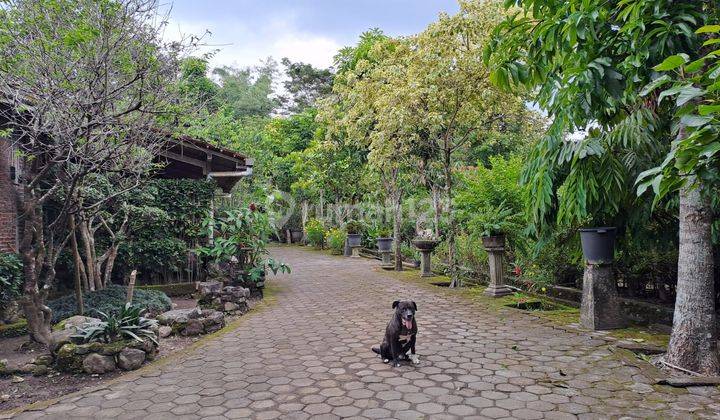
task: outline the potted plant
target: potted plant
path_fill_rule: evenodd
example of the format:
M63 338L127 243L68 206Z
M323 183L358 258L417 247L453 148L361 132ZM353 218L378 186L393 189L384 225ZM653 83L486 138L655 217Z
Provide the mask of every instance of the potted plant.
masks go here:
M290 231L291 241L293 243L301 243L303 238L304 234L301 224L301 218L299 212L293 212L288 221L286 225L288 230Z
M377 244L377 247L380 252L388 252L392 250L393 239L391 230L386 227L380 227L377 231L377 236L376 240Z
M522 215L519 213L514 213L512 209L504 206L504 202L498 206L489 208L475 216L471 222L471 226L475 232L478 232L481 236L483 245L486 250L495 249L504 249L506 240L506 233L519 228L519 224L517 220Z
M359 221L351 220L346 223L345 229L348 235L347 234L348 245L353 248L361 246L362 242L362 225Z
M265 275L268 268L274 273L281 272L290 272L290 268L286 265L271 258L267 249L268 238L272 231L272 227L266 214L260 211L254 204L244 208L220 211L203 222L204 227L213 232L214 238L211 244L197 249L198 255L210 258L216 267L226 266L229 273L236 273L234 267L238 267L237 275L231 280L251 289L263 288Z
M436 248L440 241L435 238L431 230L420 231L416 238L412 240L413 245L421 252L421 277L433 277L434 275L431 268L431 253Z
M608 264L612 262L614 258L614 248L616 236L616 227L594 227L579 229L582 249L584 257L589 264Z

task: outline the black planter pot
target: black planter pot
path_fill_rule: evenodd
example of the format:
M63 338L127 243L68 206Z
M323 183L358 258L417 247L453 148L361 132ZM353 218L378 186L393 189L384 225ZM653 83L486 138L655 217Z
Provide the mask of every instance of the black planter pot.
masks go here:
M386 252L391 251L393 242L393 238L391 237L380 237L382 238L377 238L377 245L378 251L382 252Z
M362 235L360 234L348 234L347 238L348 244L351 247L356 247L361 246L362 242Z
M299 243L302 241L303 237L303 231L301 230L291 230L291 241L294 243Z
M612 262L614 257L614 247L616 235L616 227L597 227L593 228L578 229L580 232L582 248L585 260L591 264L607 264Z

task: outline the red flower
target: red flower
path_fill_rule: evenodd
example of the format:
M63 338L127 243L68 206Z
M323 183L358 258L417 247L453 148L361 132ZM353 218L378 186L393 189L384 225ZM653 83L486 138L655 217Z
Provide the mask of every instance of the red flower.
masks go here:
M520 267L519 266L515 266L513 270L513 274L516 276L520 276L522 273L522 271Z
M255 203L250 203L249 208L250 210L254 212L256 210L256 206Z

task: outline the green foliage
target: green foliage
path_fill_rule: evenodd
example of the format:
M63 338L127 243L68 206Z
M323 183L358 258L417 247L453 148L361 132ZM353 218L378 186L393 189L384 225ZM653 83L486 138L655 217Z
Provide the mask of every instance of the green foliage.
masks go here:
M343 254L345 244L347 237L347 233L343 229L335 228L330 228L327 233L327 241L328 247L334 255L339 255Z
M684 1L664 2L644 1L636 2L566 1L529 0L517 3L508 1L505 6L520 5L521 11L508 17L496 30L485 52L485 59L493 68L491 80L502 88L534 91L533 99L553 118L549 130L530 155L523 181L528 184L536 197L527 210L535 234L547 234L556 223L565 224L591 219L596 223L610 223L623 227L629 221L635 221L634 227L642 227L648 213L646 203L629 194L638 174L661 163L671 137L668 110L665 106L650 107L638 93L658 75L652 67L669 68L674 65L669 61L662 65L668 55L698 51L699 39L690 28L708 18L702 2ZM585 134L584 139L569 138L567 134L575 132L575 137Z
M523 162L520 156L513 156L507 159L500 156L489 157L489 167L482 166L464 171L460 176L458 189L455 201L458 212L458 222L467 226L469 233L477 238L503 233L507 235L510 244L513 248L525 246L527 238L522 232L525 226L524 208L526 200L530 199L527 192L527 187L520 184Z
M212 244L197 249L199 255L206 256L217 262L228 262L234 257L240 258L241 250L248 255L248 263L252 265L263 255L267 254L267 243L269 235L272 231L268 216L263 212L259 211L253 203L247 208L243 208L232 210L225 210L205 219L202 224L208 233L212 232L214 237Z
M22 262L17 254L4 253L0 253L0 306L3 306L16 299L21 295L23 282L22 266Z
M150 285L146 285L136 286L136 289L151 290L161 291L170 297L186 297L191 295L196 292L196 284L193 282L188 282L186 283L176 283L168 284Z
M506 207L504 202L499 205L500 206L484 208L474 215L470 221L468 227L474 233L484 237L506 234L511 234L522 227L521 221L522 213L515 213L512 208Z
M181 179L159 179L152 181L140 191L134 194L131 204L135 210L131 219L127 237L120 247L117 264L118 272L128 272L132 269L138 269L146 279L170 272L178 272L186 267L188 251L206 239L207 234L202 225L213 197L216 186L213 181Z
M281 62L285 67L285 73L288 79L283 82L285 89L291 96L291 104L289 108L290 112L301 112L309 107L313 107L318 99L329 94L332 90L333 73L328 69L318 69L309 64L298 62L292 62L287 58L283 58Z
M212 244L196 249L199 255L211 258L215 263L226 262L232 262L235 257L248 272L251 279L256 282L260 282L268 268L275 274L279 272L290 272L290 267L269 257L267 246L269 235L273 231L267 214L259 209L253 202L246 208L220 211L205 220L203 224L208 233L213 232L214 237Z
M319 220L315 219L311 219L306 222L305 228L305 232L309 243L317 248L322 248L324 244L325 236L325 229L323 223Z
M257 117L268 117L273 110L279 105L279 101L272 97L273 91L273 81L277 76L277 64L270 59L255 68L248 68L240 69L226 66L214 69L212 73L220 79L220 86L217 97L219 101L229 107L234 117L238 118L250 116Z
M140 342L148 340L158 344L153 328L157 325L157 321L143 317L147 309L127 303L124 306L112 313L107 314L102 312L98 312L102 321L96 323L84 325L78 328L78 333L72 337L80 339L84 343L97 342L110 343L127 339L135 340Z
M696 29L696 33L704 42L696 51L689 51L693 56L683 53L671 55L653 69L662 73L644 88L640 94L653 100L656 95L657 107L663 106L664 99L674 100L674 118L683 128L672 144L672 148L662 163L656 167L643 172L638 178L637 194L641 195L651 186L653 190L656 203L668 194L676 191L688 182L687 174L693 174L700 180L710 184L717 183L720 179L720 175L717 170L720 147L720 57L720 25L706 25Z
M6 338L19 337L28 334L27 323L26 319L22 319L17 322L10 324L0 324L0 338Z
M355 220L349 220L345 225L345 229L348 234L360 234L362 233L364 229L364 225L359 221Z
M89 316L98 317L101 312L108 314L113 314L117 313L118 309L123 307L125 303L127 295L127 287L116 285L112 285L102 290L83 293L83 299L85 315ZM164 312L171 309L171 301L162 291L150 290L134 289L133 301L134 305L155 313ZM47 304L53 312L53 324L74 315L79 315L77 311L77 303L74 293L48 302Z

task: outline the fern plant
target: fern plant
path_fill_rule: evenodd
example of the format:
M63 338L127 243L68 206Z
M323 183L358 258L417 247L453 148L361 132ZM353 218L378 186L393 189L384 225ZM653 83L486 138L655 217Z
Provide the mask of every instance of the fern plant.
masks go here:
M158 345L155 334L153 330L157 324L158 321L142 317L146 310L138 306L134 306L130 303L126 303L117 314L113 313L107 314L103 312L99 312L101 318L101 322L86 324L82 327L78 329L78 333L72 337L79 339L85 343L95 342L110 343L125 339L131 339L139 341L149 340Z

